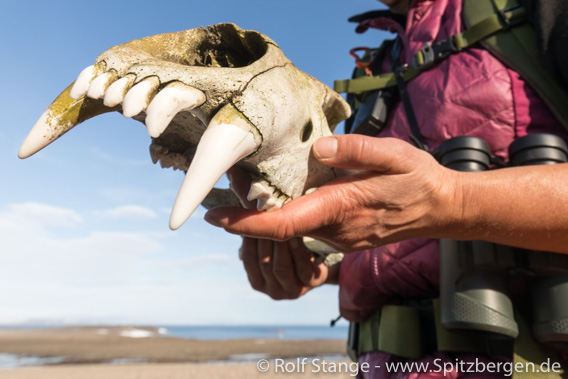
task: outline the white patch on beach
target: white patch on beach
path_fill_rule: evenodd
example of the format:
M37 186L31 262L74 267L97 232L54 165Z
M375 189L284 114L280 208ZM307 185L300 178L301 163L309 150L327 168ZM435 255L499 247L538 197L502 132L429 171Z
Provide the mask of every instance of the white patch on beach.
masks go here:
M40 366L45 365L63 363L66 359L66 357L59 356L53 357L49 357L29 356L14 354L8 354L0 353L0 370L6 369L10 369L18 367Z
M237 354L229 355L229 361L238 362L256 362L261 359L265 359L269 357L267 354L261 353L246 353L244 354Z
M157 332L158 334L162 335L166 335L168 334L168 330L166 328L160 327Z
M155 336L155 333L151 331L140 329L130 329L128 330L123 330L119 332L119 335L123 337L136 338L146 338Z
M261 359L268 359L270 355L263 353L246 353L244 354L237 354L229 355L228 359L224 360L212 360L200 362L202 364L228 365L253 363L257 362Z

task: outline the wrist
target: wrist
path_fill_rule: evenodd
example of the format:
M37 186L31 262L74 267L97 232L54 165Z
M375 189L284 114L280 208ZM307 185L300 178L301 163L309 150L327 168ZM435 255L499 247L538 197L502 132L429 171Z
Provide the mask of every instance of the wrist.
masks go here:
M483 233L482 223L482 216L483 212L480 200L486 196L491 196L484 184L486 180L482 172L464 172L452 171L454 179L450 187L453 194L450 198L448 217L446 221L448 225L446 231L442 233L441 238L450 238L460 240L469 240L481 238Z
M434 223L434 229L430 237L440 238L467 239L469 234L475 227L474 225L477 218L475 214L477 209L474 193L478 190L475 185L476 180L475 173L462 172L449 169L445 169L446 171L440 186L438 200L435 204L436 221Z
M337 285L339 282L339 274L341 265L341 261L329 267L328 268L328 274L326 279L324 283L326 284L330 284Z

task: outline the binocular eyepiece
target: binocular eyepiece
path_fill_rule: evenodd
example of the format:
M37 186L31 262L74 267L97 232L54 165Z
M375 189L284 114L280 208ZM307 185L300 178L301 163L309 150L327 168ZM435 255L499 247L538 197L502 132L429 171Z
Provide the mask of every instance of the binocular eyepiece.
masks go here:
M516 338L519 333L510 287L510 276L523 273L531 293L533 334L538 341L566 349L568 345L568 271L568 256L540 251L529 251L482 241L459 241L444 239L440 241L440 288L441 322L448 330L485 332L499 338ZM495 160L487 143L481 138L464 136L450 139L441 144L434 152L436 159L444 166L458 171L477 172L491 169ZM563 140L557 136L549 134L533 134L516 139L509 147L509 166L544 165L568 162L568 148Z

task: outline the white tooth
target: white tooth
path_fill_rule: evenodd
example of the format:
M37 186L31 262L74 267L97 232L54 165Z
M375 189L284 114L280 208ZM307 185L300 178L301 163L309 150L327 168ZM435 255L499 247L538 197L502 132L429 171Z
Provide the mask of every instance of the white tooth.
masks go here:
M256 182L251 185L247 198L250 201L263 198L266 199L270 197L274 191L274 189L266 186L262 183L260 182Z
M309 188L309 189L305 191L304 195L306 195L310 194L314 192L319 188L316 187L312 187L314 188Z
M97 71L96 67L93 65L87 67L80 73L75 82L69 94L70 97L74 99L78 99L86 95L89 88L91 81L96 77Z
M113 107L118 105L122 103L127 92L133 84L135 80L136 76L132 74L129 74L124 77L119 79L110 85L107 90L104 97L104 105L108 107Z
M99 99L103 97L110 84L116 79L116 73L113 71L109 71L98 76L91 82L87 92L87 97L94 99Z
M259 198L257 201L257 210L261 211L265 210L270 209L276 205L276 200L273 198Z
M265 211L270 211L281 208L283 204L283 200L279 198L274 198L272 197L267 199L263 199L261 198L257 200L257 210L262 211L267 210Z
M170 218L170 228L174 230L179 228L191 215L211 190L224 173L237 162L255 151L259 145L255 140L255 134L235 125L211 123L202 136L194 156L175 201Z
M147 109L147 114L145 122L149 135L155 138L159 137L164 131L177 113L184 110L189 110L201 105L205 102L206 98L203 92L193 87L188 86L180 82L175 82L168 85L157 94L151 102Z
M52 113L48 108L40 117L27 136L22 144L18 153L19 158L24 159L34 154L52 142L54 138L50 138L53 133L50 122L53 118Z
M134 117L147 108L154 93L158 88L160 83L157 77L153 76L145 79L132 87L125 95L123 103L123 117Z

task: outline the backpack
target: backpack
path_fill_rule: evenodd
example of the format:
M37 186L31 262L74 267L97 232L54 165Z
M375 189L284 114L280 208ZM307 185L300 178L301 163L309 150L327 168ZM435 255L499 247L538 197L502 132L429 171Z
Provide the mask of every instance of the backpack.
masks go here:
M377 49L369 49L359 61L352 79L335 81L334 89L338 92L346 92L355 112L354 117L345 123L348 133L360 107L366 102L368 96L376 96L380 99L386 98L387 106L397 88L403 102L410 104L404 92L404 84L450 55L480 44L505 64L518 72L543 100L563 126L568 131L568 48L568 2L563 0L464 0L462 14L466 28L464 32L453 36L446 40L426 45L414 55L412 64L397 72L375 75L368 68L376 57L385 54L385 50L392 49L394 41L387 41L385 45ZM417 146L425 148L421 143L417 125L413 125L412 110L406 109ZM355 16L349 20L356 21L377 16L381 11ZM376 132L383 125L376 125L370 129ZM368 124L361 133L370 134Z

